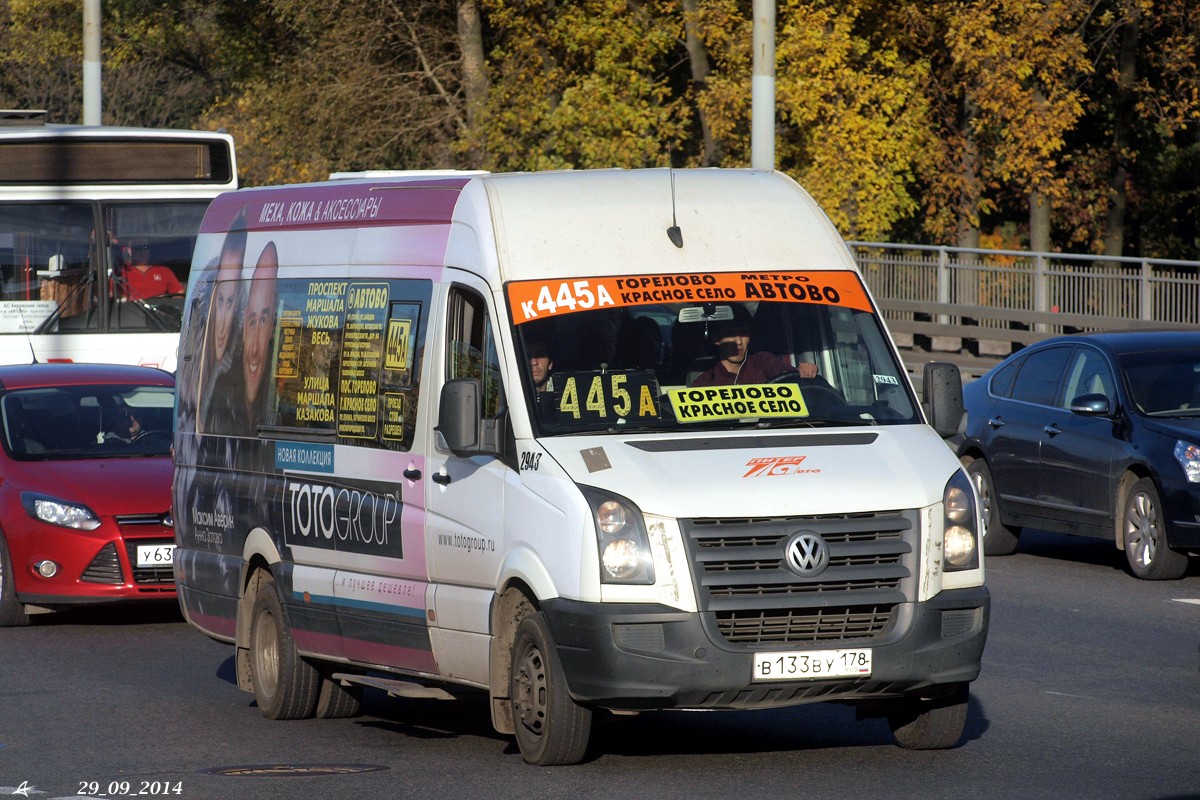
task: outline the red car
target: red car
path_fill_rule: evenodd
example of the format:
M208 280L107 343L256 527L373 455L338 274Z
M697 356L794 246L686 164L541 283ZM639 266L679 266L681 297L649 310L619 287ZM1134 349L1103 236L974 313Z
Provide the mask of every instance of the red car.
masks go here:
M173 569L173 523L170 515L174 378L170 373L143 367L83 364L35 364L0 368L0 626L28 624L30 614L80 604L176 599Z

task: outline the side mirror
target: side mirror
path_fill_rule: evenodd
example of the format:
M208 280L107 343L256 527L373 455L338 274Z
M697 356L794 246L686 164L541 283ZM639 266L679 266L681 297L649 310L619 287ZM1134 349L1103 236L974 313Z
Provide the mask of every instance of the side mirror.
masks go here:
M1106 395L1098 393L1080 395L1072 400L1070 406L1070 412L1088 416L1108 416L1111 412L1111 406Z
M500 449L498 441L499 426L497 419L482 419L482 381L477 378L461 378L449 381L443 386L439 400L439 410L438 425L434 428L442 437L447 447L454 455L465 458L476 455L498 455Z
M462 378L449 381L443 386L440 397L438 424L435 428L442 436L449 450L457 456L466 457L478 453L481 437L481 399L482 389L480 379Z
M924 365L922 384L923 404L931 425L942 438L947 438L958 433L965 415L961 374L956 364L942 362L929 362Z

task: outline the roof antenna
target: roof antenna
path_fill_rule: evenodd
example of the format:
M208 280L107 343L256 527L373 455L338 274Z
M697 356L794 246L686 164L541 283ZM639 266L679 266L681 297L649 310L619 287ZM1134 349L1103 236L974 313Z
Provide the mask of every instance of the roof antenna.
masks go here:
M675 184L674 171L672 167L670 171L671 187L672 213L672 224L667 230L668 239L678 248L683 248L683 239L681 230L677 224L676 219Z

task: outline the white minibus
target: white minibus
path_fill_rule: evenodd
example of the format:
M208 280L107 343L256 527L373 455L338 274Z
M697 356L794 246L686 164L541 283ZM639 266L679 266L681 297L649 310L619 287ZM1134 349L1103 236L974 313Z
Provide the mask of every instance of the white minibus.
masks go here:
M961 741L989 624L978 506L972 485L945 441L961 417L961 384L952 365L930 372L931 407L923 409L856 264L826 216L794 180L770 171L652 169L371 177L243 190L219 196L208 209L197 244L181 338L176 415L174 506L178 592L187 620L202 632L235 647L237 680L271 719L358 714L364 686L402 696L452 698L447 685L487 692L495 730L514 735L523 759L542 766L584 759L594 714L674 709L761 709L821 701L843 702L886 719L904 748L945 749Z

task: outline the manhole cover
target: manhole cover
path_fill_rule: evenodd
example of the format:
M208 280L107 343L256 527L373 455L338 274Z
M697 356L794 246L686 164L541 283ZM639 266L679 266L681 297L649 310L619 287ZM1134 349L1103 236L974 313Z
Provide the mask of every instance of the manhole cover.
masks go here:
M263 764L217 767L199 770L200 774L242 777L303 777L356 774L388 770L386 766L362 764Z

